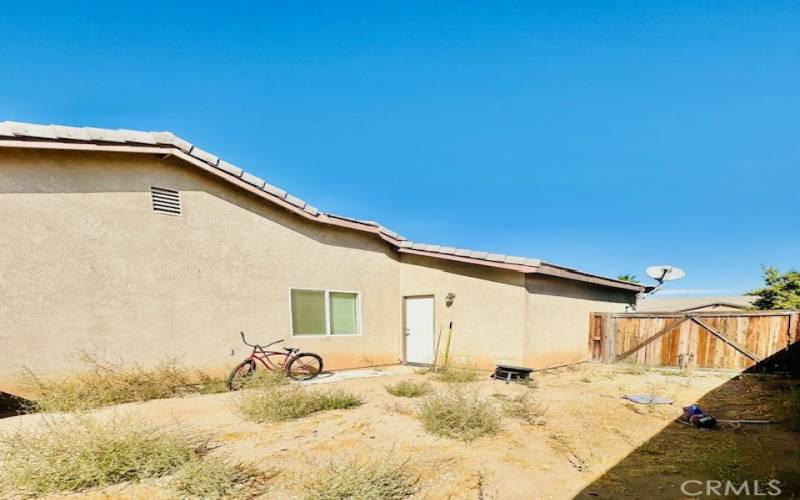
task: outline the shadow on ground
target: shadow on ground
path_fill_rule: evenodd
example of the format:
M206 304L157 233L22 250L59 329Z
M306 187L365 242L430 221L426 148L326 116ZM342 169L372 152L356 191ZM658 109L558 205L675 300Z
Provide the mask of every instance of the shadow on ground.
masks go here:
M4 418L17 415L24 413L26 408L30 408L32 402L18 396L0 391L0 418Z
M720 420L756 419L777 422L769 424L720 424L716 430L702 430L677 422L670 424L579 493L575 498L641 498L656 499L769 497L770 490L768 480L780 481L780 498L800 498L800 384L797 376L800 344L796 345L764 361L754 368L705 395L698 403L703 410ZM739 490L739 494L725 494L726 480L739 489L746 480L748 490ZM705 481L719 481L721 485L715 494L714 490L704 491L707 487L717 485ZM789 372L795 376L764 374L771 371ZM759 491L755 492L755 481L759 482Z

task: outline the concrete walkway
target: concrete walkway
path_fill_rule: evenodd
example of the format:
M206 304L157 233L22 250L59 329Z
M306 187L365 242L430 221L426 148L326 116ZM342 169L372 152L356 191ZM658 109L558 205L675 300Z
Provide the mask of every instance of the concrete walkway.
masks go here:
M362 369L344 370L332 372L324 371L317 377L311 380L298 382L303 385L312 385L330 383L354 379L369 378L385 376L408 374L414 373L414 367L402 365L386 366L388 367Z

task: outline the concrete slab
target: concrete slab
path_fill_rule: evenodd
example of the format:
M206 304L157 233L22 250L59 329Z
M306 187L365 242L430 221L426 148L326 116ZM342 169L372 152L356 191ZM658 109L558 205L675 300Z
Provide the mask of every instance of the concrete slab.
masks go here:
M345 370L333 372L324 372L314 379L306 381L297 382L302 385L313 385L338 382L347 380L378 377L413 373L414 367L401 365L385 367L378 369L373 368L363 369Z

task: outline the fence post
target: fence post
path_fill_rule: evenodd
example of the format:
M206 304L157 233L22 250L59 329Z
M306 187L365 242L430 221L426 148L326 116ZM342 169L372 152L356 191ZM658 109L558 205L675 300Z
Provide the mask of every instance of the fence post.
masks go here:
M612 362L616 357L616 325L612 313L605 313L603 321L603 348L602 359L604 363Z

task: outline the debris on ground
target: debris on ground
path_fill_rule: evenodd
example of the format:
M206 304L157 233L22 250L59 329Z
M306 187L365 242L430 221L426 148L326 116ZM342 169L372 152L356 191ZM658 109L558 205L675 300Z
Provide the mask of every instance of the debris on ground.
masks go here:
M659 396L645 395L639 395L635 394L633 395L626 395L622 398L638 404L672 404L673 400Z
M683 408L684 413L681 418L684 422L691 424L698 428L705 429L710 429L716 427L717 422L714 417L703 412L703 411L696 403Z

